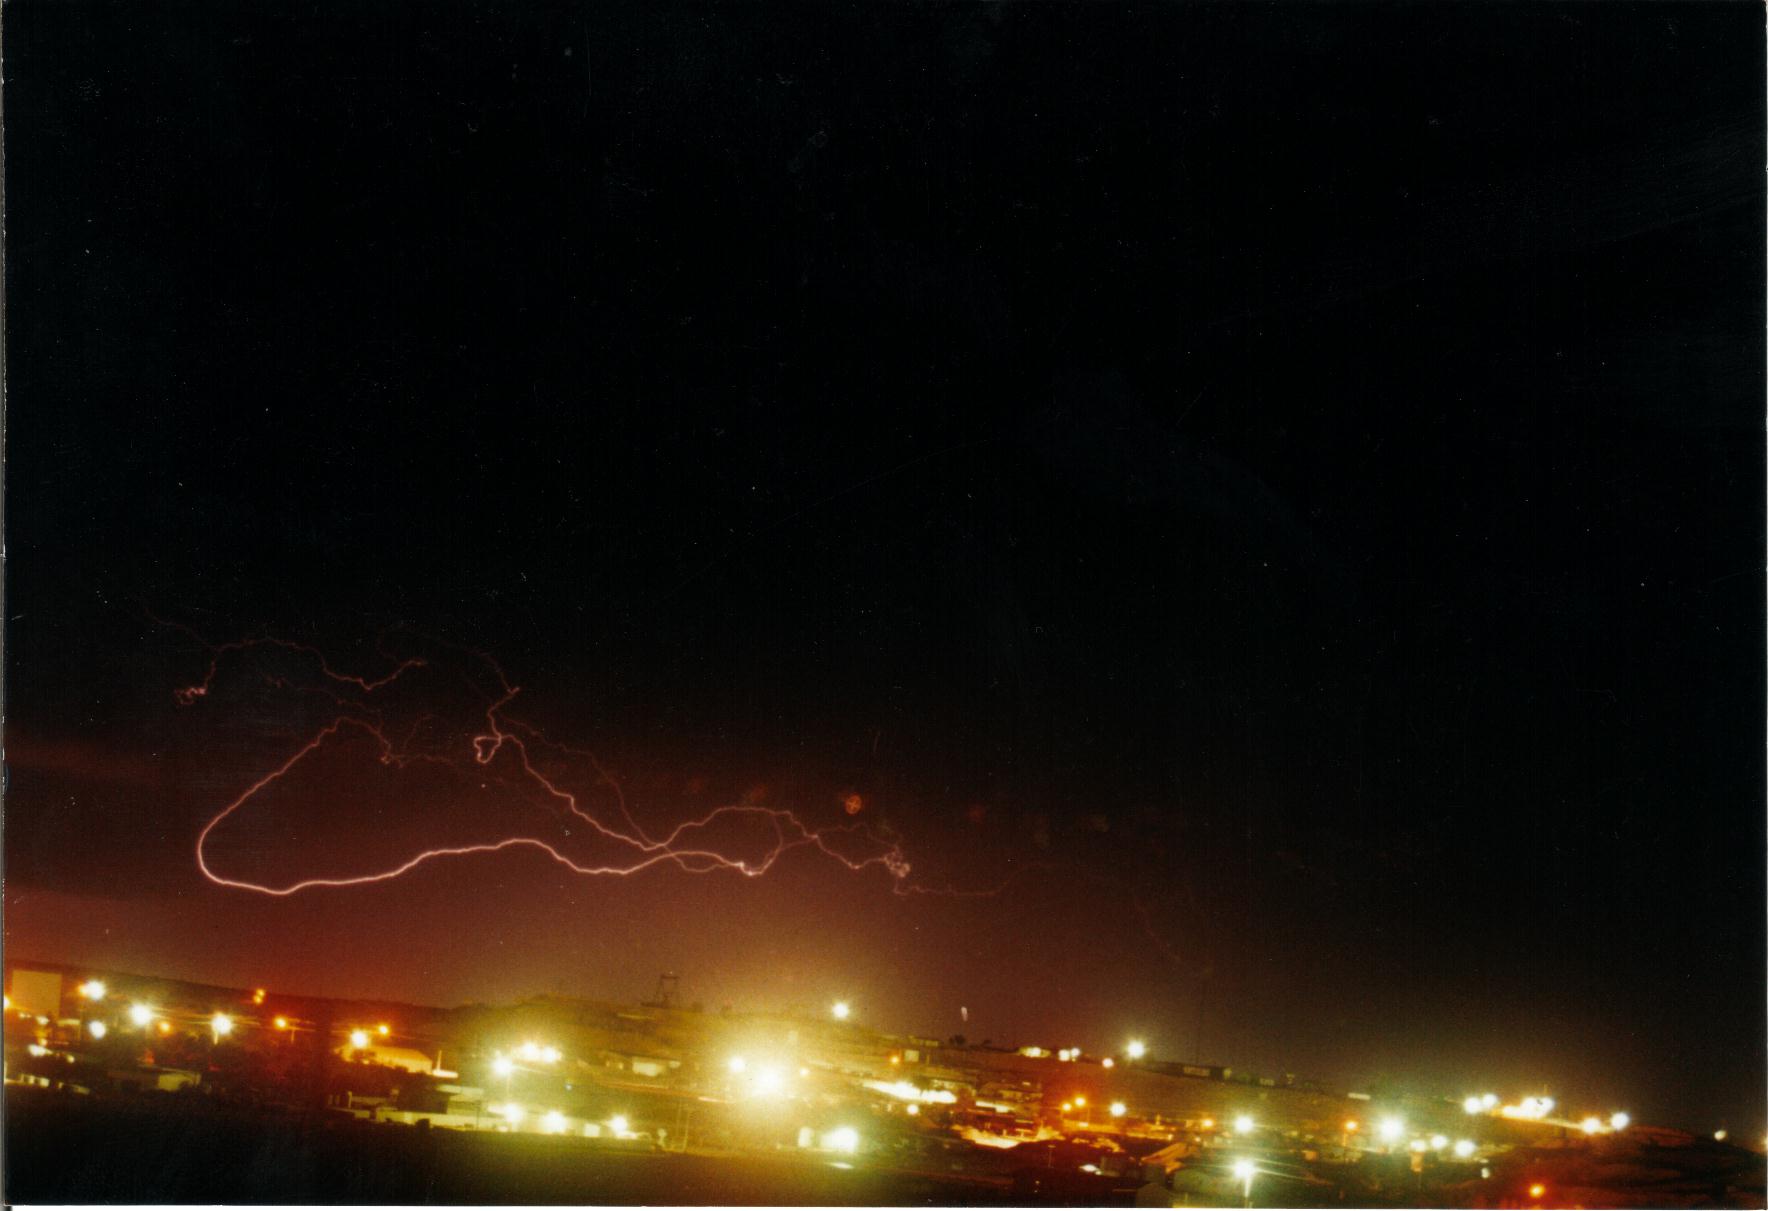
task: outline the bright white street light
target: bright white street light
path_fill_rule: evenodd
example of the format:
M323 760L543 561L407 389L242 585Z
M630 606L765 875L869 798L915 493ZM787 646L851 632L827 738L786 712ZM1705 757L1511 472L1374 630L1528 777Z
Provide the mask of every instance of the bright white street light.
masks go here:
M506 1078L512 1075L515 1065L509 1057L499 1056L494 1059L492 1066L494 1074Z
M81 996L89 1000L101 1000L106 996L107 990L106 985L101 980L93 979L81 984L78 989Z
M1382 1118L1378 1126L1378 1135L1383 1141L1391 1143L1396 1141L1404 1134L1404 1125L1403 1121L1395 1117Z
M1476 1149L1474 1141L1464 1139L1456 1142L1453 1149L1455 1156L1461 1159L1471 1158Z
M1252 1132L1255 1126L1254 1120L1250 1115L1242 1114L1237 1116L1234 1121L1234 1129L1236 1133L1244 1134Z
M1432 1150L1440 1151L1448 1146L1450 1140L1445 1136L1440 1134L1436 1134L1431 1137L1429 1142Z
M129 1016L132 1023L137 1026L142 1027L148 1026L154 1018L154 1011L151 1007L140 1004L133 1004L129 1011Z
M618 1138L625 1135L629 1132L629 1122L626 1116L616 1114L609 1119L608 1126Z
M1479 1114L1485 1109L1485 1105L1482 1099L1477 1096L1470 1096L1464 1099L1463 1106L1464 1111L1468 1114Z
M850 1127L840 1127L830 1133L827 1141L830 1148L835 1151L847 1153L852 1153L857 1150L859 1139L858 1132Z
M1146 1044L1140 1039L1128 1041L1125 1050L1126 1055L1133 1060L1140 1060L1146 1055Z
M549 1133L558 1133L563 1132L566 1126L566 1118L562 1112L554 1110L544 1114L542 1122L543 1130Z
M1480 1100L1482 1107L1488 1110L1495 1108L1499 1103L1499 1098L1494 1094L1488 1093L1481 1096Z
M366 1049L369 1045L370 1040L367 1031L362 1029L354 1029L349 1036L351 1046L358 1050Z
M1248 1159L1242 1159L1234 1162L1232 1170L1235 1177L1241 1180L1243 1184L1243 1199L1249 1206L1251 1200L1253 1179L1257 1172L1256 1164Z
M1127 1112L1127 1108L1124 1102L1119 1101L1115 1101L1110 1104L1109 1110L1112 1117L1123 1117Z
M1602 1120L1596 1116L1590 1115L1581 1120L1580 1127L1586 1135L1593 1135L1602 1131L1604 1126Z
M107 1032L107 1025L102 1021L95 1020L88 1023L88 1028L93 1038L98 1039L104 1038Z
M232 1018L225 1013L217 1012L212 1016L210 1024L214 1035L217 1039L228 1036L232 1032L234 1025Z
M851 1011L850 1005L844 1001L838 1001L832 1006L831 1011L833 1017L839 1021L846 1021L850 1017Z
M1609 1121L1612 1129L1616 1131L1624 1130L1630 1123L1630 1116L1625 1112L1615 1112L1611 1117Z

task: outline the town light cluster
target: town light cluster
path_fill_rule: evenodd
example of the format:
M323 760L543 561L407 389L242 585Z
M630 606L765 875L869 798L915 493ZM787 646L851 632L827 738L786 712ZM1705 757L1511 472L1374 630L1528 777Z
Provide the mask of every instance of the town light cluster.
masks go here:
M1544 1119L1554 1107L1555 1103L1551 1097L1531 1097L1525 1098L1518 1104L1504 1106L1499 1110L1500 1116L1508 1118L1535 1120Z
M887 1082L875 1080L862 1081L864 1088L904 1101L923 1103L954 1104L957 1096L948 1090L919 1088L907 1081ZM1084 1097L1079 1101L1084 1106Z
M511 1080L519 1066L555 1065L564 1057L558 1047L527 1039L507 1052L495 1052L489 1070L505 1080L505 1103L487 1108L511 1127L526 1122L530 1129L553 1134L574 1133L580 1124L585 1134L626 1135L626 1118L617 1114L600 1126L567 1117L565 1111L509 1101ZM1541 1123L1595 1137L1626 1130L1633 1121L1626 1111L1577 1116L1557 1107L1554 1098L1538 1093L1508 1103L1489 1092L1464 1096L1459 1103L1465 1113ZM1342 1123L1346 1146L1360 1131L1370 1131L1384 1146L1421 1156L1447 1153L1462 1161L1487 1161L1482 1143L1437 1132L1427 1133L1390 1113L1365 1124L1350 1118ZM95 1004L83 1012L78 1027L93 1040L102 1040L125 1021L147 1033L172 1034L173 1026L152 1003L129 1000L126 988L110 1006ZM797 1096L787 1077L790 1067L806 1078L811 1072L798 1058L758 1063L738 1053L724 1061L730 1075L745 1078L730 1089L755 1101ZM894 1100L902 1113L917 1117L927 1105L953 1105L959 1098L949 1089L923 1088L907 1079L857 1080L859 1086ZM279 1015L267 1021L248 1012L242 1020L218 1009L206 1021L217 1045L242 1026L290 1030L290 1019ZM390 1039L392 1026L383 1022L349 1028L346 1036L352 1049L366 1052L377 1039ZM856 1152L859 1138L853 1128L843 1127L822 1134L822 1147L835 1152ZM1252 1136L1274 1125L1260 1125L1252 1114L1241 1110L1224 1121L1234 1136ZM77 993L88 1002L104 1002L112 996L104 981L94 978L79 984ZM1060 1104L1062 1114L1087 1119L1088 1093L1070 1092ZM1129 1116L1128 1103L1093 1091L1099 1099L1096 1109L1118 1121ZM1128 1039L1117 1055L1130 1062L1146 1057L1148 1046L1140 1039ZM835 1021L846 1021L852 1012L848 1001L837 1001L828 1010ZM1083 1059L1082 1047L1061 1048L1055 1058L1070 1064ZM892 1077L901 1070L908 1052L888 1053ZM1044 1047L1021 1047L1018 1054L1040 1059L1051 1055ZM1113 1068L1114 1057L1095 1057L1102 1068ZM801 1146L810 1146L811 1128L805 1127ZM1202 1129L1215 1131L1215 1121L1203 1118ZM1255 1161L1235 1161L1235 1174ZM1232 1146L1245 1143L1226 1136L1220 1142ZM266 996L260 989L251 999L261 1005ZM1348 1096L1370 1102L1369 1095L1352 1093ZM1722 1129L1711 1137L1723 1141L1727 1135ZM757 1114L773 1113L758 1105Z

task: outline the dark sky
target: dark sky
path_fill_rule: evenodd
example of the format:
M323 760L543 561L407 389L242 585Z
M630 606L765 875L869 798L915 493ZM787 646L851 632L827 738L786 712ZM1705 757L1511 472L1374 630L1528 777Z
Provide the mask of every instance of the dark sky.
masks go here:
M849 997L886 1028L1106 1049L1139 1032L1163 1054L1450 1093L1551 1091L1571 1106L1758 1134L1764 1129L1763 18L1759 6L658 6L17 3L7 8L7 942L17 953L222 981L439 1001L559 992L637 998L669 967L691 998L758 1006ZM231 877L273 883L382 870L426 848L573 823L470 745L496 677L460 646L493 655L521 691L509 714L601 759L648 830L743 801L901 845L914 885L996 894L926 896L801 848L760 878L662 868L626 878L576 876L531 849L434 861L391 883L268 897L203 881L193 851L201 826L339 713L364 714L450 766L389 766L352 730L218 828L209 857ZM310 653L264 646L227 656L207 696L180 707L217 643L268 634L322 649L336 671L373 680L413 655L429 662L370 695L325 677ZM587 759L552 747L549 768L612 821Z

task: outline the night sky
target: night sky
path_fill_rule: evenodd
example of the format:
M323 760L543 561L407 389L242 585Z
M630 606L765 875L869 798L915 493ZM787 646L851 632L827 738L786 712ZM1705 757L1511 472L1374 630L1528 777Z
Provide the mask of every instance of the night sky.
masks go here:
M15 3L6 8L6 941L12 954L224 982L442 1003L552 992L637 1000L674 969L687 999L754 1009L848 998L881 1028L1106 1050L1139 1033L1162 1055L1459 1096L1489 1088L1701 1129L1764 1130L1763 17L1760 6L662 6L215 3ZM907 882L800 847L759 878L665 867L628 877L578 877L532 849L437 860L391 882L271 897L204 881L193 852L202 825L351 702L456 766L388 766L353 732L216 829L213 864L264 883L382 870L424 849L573 823L470 749L495 678L478 651L522 688L507 712L559 744L593 752L653 832L729 803L771 807L908 859ZM316 647L336 672L375 681L408 657L427 661L371 695L325 676L310 652L262 646L224 656L208 694L181 706L219 644L256 635ZM615 809L584 758L550 750L601 819Z

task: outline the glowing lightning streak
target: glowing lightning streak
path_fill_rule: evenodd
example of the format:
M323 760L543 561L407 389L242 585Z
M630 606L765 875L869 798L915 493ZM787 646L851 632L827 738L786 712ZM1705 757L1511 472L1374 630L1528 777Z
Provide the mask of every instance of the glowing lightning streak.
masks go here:
M345 714L321 728L280 765L260 778L207 822L196 839L196 860L202 875L220 886L285 897L310 888L355 886L395 879L433 859L496 852L518 847L538 849L578 875L630 875L667 862L696 874L724 868L752 877L766 873L786 851L809 845L855 872L880 865L891 875L897 894L965 894L906 886L910 867L898 844L891 843L880 853L861 859L850 858L825 842L826 835L859 833L876 845L883 842L869 830L856 826L816 831L786 809L730 804L677 825L666 837L652 838L634 821L613 778L590 756L599 778L613 789L631 833L611 828L579 805L575 797L535 767L528 739L550 743L534 727L501 716L520 691L484 653L469 653L484 661L498 676L501 693L484 710L487 730L470 738L474 762L487 767L506 747L515 753L523 772L531 782L604 837L636 851L635 860L626 864L584 865L538 837L516 836L493 842L429 849L388 869L354 876L308 878L280 887L222 875L210 867L205 850L210 837L221 824L347 727L358 728L377 742L382 763L402 767L413 759L451 766L445 757L400 752L388 739L381 725ZM188 706L207 696L225 654L268 646L313 656L325 677L370 695L428 663L418 658L404 659L386 676L372 679L337 673L317 649L280 639L258 638L210 646L212 659L203 681L176 692L177 701ZM711 849L682 846L681 837L730 816L762 816L773 826L774 847L757 862L735 858ZM340 706L359 706L334 697ZM272 676L272 684L287 684Z
M401 662L386 676L373 680L337 672L330 665L324 654L315 647L273 637L257 637L215 645L207 644L189 628L175 623L165 623L192 635L210 649L213 657L201 682L175 691L175 696L182 705L191 705L197 700L207 696L218 673L222 660L228 653L251 650L258 647L271 646L313 657L324 675L337 683L354 685L367 694L389 685L410 669L425 667L426 661L412 657Z

